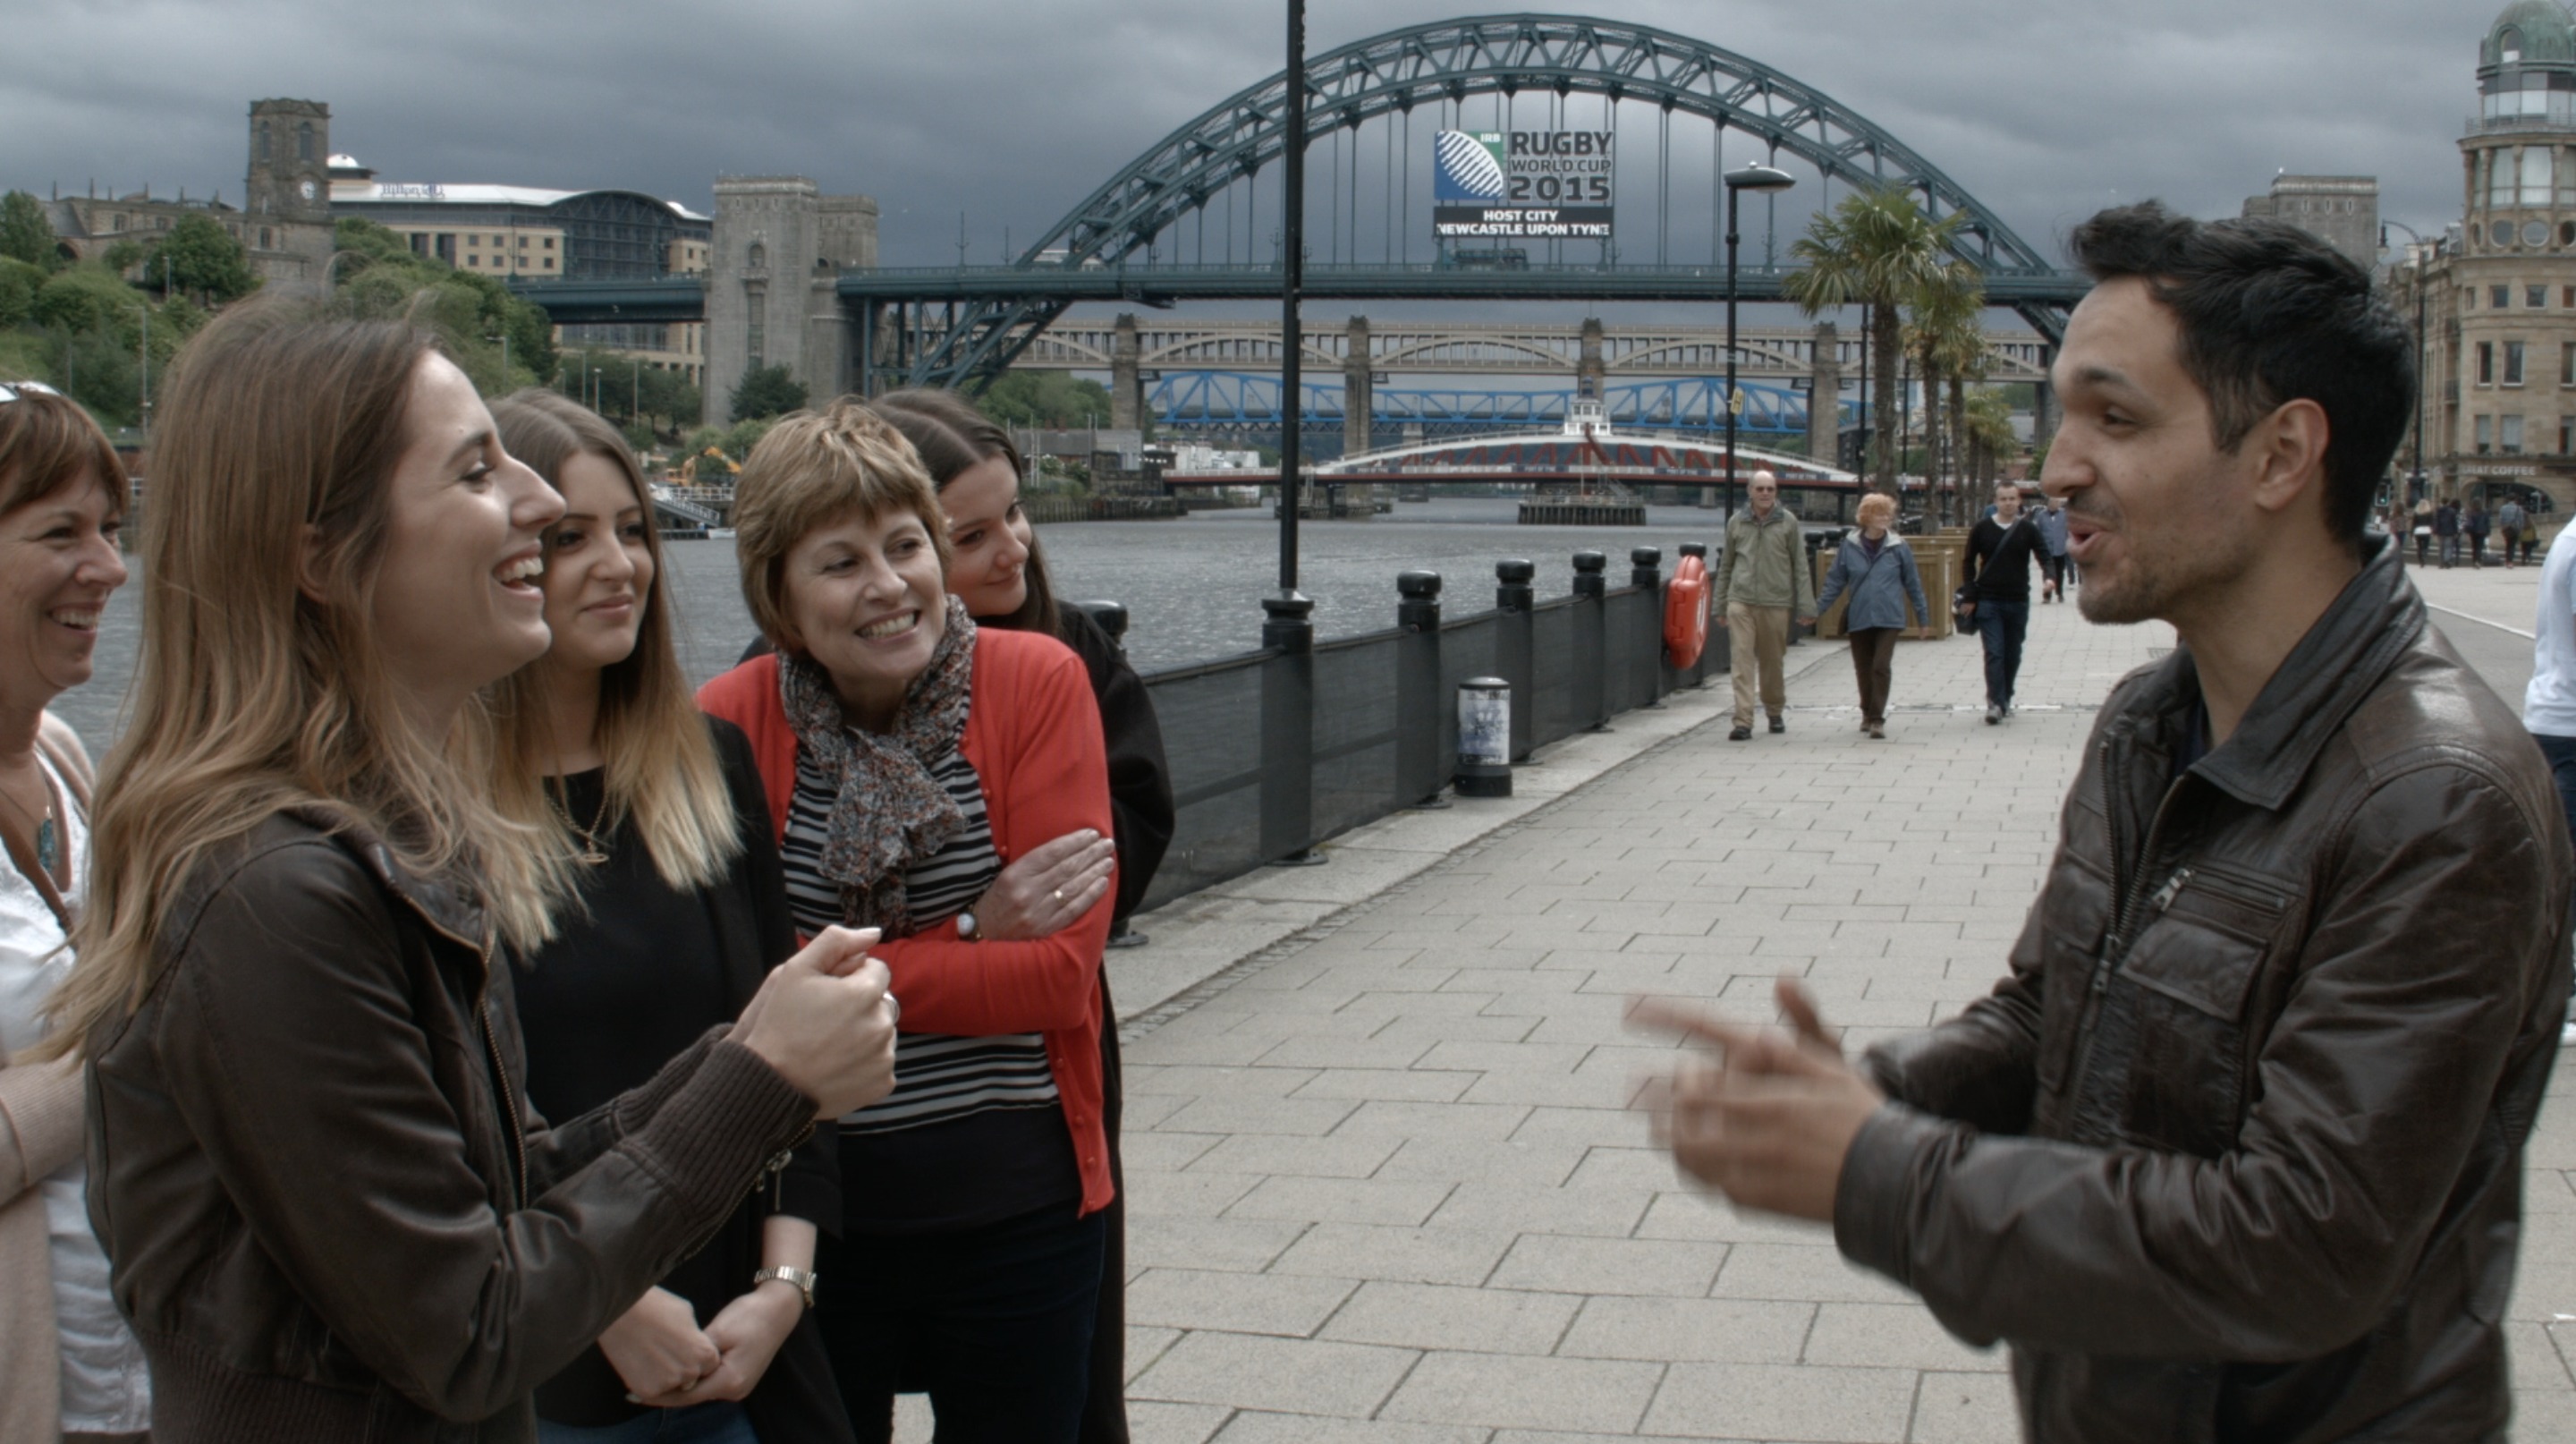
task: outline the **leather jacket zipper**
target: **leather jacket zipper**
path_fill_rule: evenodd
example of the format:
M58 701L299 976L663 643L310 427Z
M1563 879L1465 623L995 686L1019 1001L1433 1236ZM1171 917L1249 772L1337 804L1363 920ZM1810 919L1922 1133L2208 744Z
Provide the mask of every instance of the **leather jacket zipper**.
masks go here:
M2192 874L2189 867L2179 868L2151 897L2146 897L2147 862L2153 857L2171 804L2182 783L2178 780L2170 784L2159 801L2131 872L2134 880L2120 890L2109 929L2096 958L2078 1020L2081 1042L2073 1071L2066 1081L2071 1095L2088 1076L2099 1017L2111 975L2125 956L2137 931L2166 909ZM2115 874L2121 862L2124 787L2118 752L2110 739L2103 743L2105 815L2111 833Z
M518 1209L523 1211L529 1206L527 1190L527 1151L521 1114L508 1071L500 1052L492 1023L490 997L491 951L488 936L477 946L484 970L483 986L478 1013L487 1057L501 1096L501 1102L512 1140L515 1165L512 1181L512 1194Z

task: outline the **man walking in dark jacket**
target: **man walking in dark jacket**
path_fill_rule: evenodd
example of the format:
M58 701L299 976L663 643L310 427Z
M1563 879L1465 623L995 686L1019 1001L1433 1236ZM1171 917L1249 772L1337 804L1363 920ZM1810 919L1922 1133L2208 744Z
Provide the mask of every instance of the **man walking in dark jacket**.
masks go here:
M1999 724L2012 711L2029 619L2031 560L2042 544L2040 531L2022 514L2023 492L2017 484L2007 482L1997 487L1994 511L1971 530L1966 549L1969 591L1975 603L1975 621L1985 653L1986 723Z
M2090 620L2171 622L2181 647L2121 682L2095 721L2052 864L2001 983L1959 1016L1846 1062L1802 989L1781 985L1792 1032L1744 1029L1669 1007L1639 1010L1725 1050L1725 1068L1687 1067L1670 1082L1658 1125L1683 1168L1742 1205L1830 1221L1843 1254L1915 1290L1950 1331L1977 1344L2008 1340L2024 1432L2047 1441L2502 1439L2512 1407L2504 1324L2518 1250L2526 1142L2554 1060L2569 978L2570 845L2544 763L2508 709L2439 636L2385 541L2363 537L2369 497L2414 405L2412 342L2364 272L2320 241L2269 218L2196 223L2152 203L2096 215L2070 243L2100 285L2076 308L2051 374L2065 405L2043 484L2066 502Z

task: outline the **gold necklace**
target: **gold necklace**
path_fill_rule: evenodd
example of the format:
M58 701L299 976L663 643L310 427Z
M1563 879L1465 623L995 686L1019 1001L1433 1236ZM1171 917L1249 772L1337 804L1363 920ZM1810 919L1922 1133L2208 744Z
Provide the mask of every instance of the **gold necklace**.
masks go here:
M559 777L556 788L548 791L548 804L567 828L580 834L585 847L574 859L583 865L595 867L609 862L609 856L597 838L597 830L604 820L608 800L603 777L603 796L590 825L585 827L574 821L569 812L567 787ZM557 797L559 791L565 795Z

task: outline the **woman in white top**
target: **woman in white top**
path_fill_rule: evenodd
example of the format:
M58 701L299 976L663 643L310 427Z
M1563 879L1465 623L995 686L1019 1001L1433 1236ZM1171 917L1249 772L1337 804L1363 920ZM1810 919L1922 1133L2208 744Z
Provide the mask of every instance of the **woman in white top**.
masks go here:
M65 937L82 899L89 765L76 737L44 709L59 693L89 680L99 623L110 593L128 577L116 540L125 507L123 468L93 420L74 402L31 383L0 383L0 832L9 865L0 869L0 1444L53 1444L54 1439L138 1438L151 1422L148 1377L142 1354L109 1295L108 1265L86 1214L81 1080L76 1066L11 1062L46 1034L46 1001L74 965Z

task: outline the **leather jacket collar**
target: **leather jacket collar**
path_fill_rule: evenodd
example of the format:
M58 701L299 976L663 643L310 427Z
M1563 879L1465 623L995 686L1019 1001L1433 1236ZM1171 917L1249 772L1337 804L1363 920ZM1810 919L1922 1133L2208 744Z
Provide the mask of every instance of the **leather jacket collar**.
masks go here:
M2233 734L2194 765L2191 772L2241 802L2275 812L2285 806L2309 771L2318 753L2423 632L2428 620L2420 596L2405 577L2393 537L2365 538L2365 563L2265 685ZM2113 728L2125 740L2153 739L2168 752L2200 690L2194 660L2180 648L2147 676L2138 696Z

